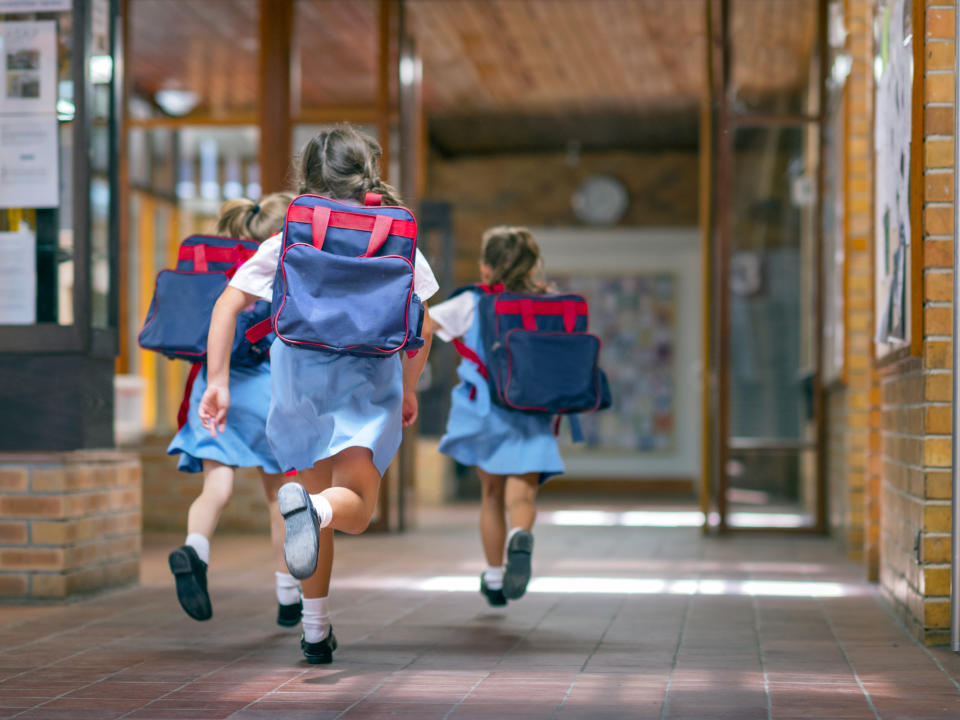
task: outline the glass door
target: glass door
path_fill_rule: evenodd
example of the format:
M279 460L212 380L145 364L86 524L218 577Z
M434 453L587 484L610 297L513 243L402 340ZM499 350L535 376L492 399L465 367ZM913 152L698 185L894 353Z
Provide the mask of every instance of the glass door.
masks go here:
M815 531L824 528L823 478L821 470L820 338L820 264L821 126L823 6L822 0L767 0L763 11L781 13L776 37L759 39L749 31L756 24L751 0L710 0L711 83L714 154L712 169L711 238L713 242L711 283L712 411L708 526L722 529L781 529Z

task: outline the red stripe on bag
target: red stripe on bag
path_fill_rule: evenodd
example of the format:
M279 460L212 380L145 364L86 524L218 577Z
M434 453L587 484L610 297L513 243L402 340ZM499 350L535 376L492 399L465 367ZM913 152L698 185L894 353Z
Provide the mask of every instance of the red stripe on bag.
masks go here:
M374 215L348 212L344 211L330 211L329 227L334 228L364 231L373 231L377 217L390 217L383 215ZM392 218L388 235L414 239L417 234L416 222ZM314 215L314 206L302 205L291 205L288 210L286 219L290 222L312 224Z
M496 300L495 309L496 314L523 314L524 303L529 303L529 307L533 315L557 315L566 316L571 315L576 316L589 314L587 302L581 301L531 300Z
M184 395L179 408L177 417L178 425L178 430L184 427L187 422L190 404L190 399L196 378L200 371L201 367L201 363L193 363L189 372L185 386Z
M255 251L239 245L232 247L219 247L200 244L183 245L179 248L178 260L194 260L194 272L209 272L206 263L213 262L219 262L242 263L254 255ZM197 266L202 264L202 268Z

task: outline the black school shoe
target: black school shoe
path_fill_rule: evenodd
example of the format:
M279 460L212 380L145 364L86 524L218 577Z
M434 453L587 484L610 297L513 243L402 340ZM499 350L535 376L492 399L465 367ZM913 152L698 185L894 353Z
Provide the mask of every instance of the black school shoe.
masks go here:
M206 576L207 566L198 556L194 548L185 545L169 553L168 559L169 566L175 578L177 595L180 604L184 611L192 618L199 621L204 621L210 619L212 615L212 608L207 589L207 580Z
M279 509L284 519L286 532L284 546L284 555L290 575L298 579L305 579L314 574L317 564L319 545L318 546L319 523L315 510L309 495L303 486L296 482L290 482L283 485L278 492L278 501Z
M513 535L507 547L507 559L503 582L503 594L509 600L515 600L523 596L531 576L531 559L533 547L533 536L531 532L526 530L520 530Z
M296 625L301 621L302 613L302 601L291 604L278 604L277 620L277 624L284 627L291 627Z
M306 661L311 664L328 664L332 662L332 653L337 649L338 644L331 626L327 636L320 641L313 643L309 643L305 639L302 635L300 643Z
M502 589L491 589L487 586L484 575L481 573L480 582L480 592L487 600L490 606L495 607L507 606L507 601Z

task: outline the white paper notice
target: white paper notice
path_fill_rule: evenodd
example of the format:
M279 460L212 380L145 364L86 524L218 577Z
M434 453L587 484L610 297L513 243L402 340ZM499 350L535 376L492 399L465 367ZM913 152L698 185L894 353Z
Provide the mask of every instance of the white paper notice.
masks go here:
M72 0L0 0L0 12L5 13L48 12L67 11L72 9Z
M19 207L42 208L57 207L59 203L59 181L58 130L56 112L57 91L56 80L56 23L51 21L0 23L0 61L4 68L4 82L0 90L0 208L15 208Z
M51 115L27 116L0 116L0 208L14 208L25 207L36 208L55 207L59 205L58 156L57 118Z
M30 325L36 323L36 242L34 233L21 221L21 232L0 232L0 325Z
M4 81L0 98L0 114L25 114L56 113L57 91L57 54L56 23L52 21L0 22L0 57L4 70Z

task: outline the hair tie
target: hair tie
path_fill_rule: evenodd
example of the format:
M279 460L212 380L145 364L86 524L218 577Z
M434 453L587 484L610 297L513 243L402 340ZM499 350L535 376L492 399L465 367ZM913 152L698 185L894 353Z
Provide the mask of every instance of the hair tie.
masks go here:
M248 214L245 225L247 230L250 231L251 229L251 223L253 219L259 212L261 208L259 204L255 204Z

